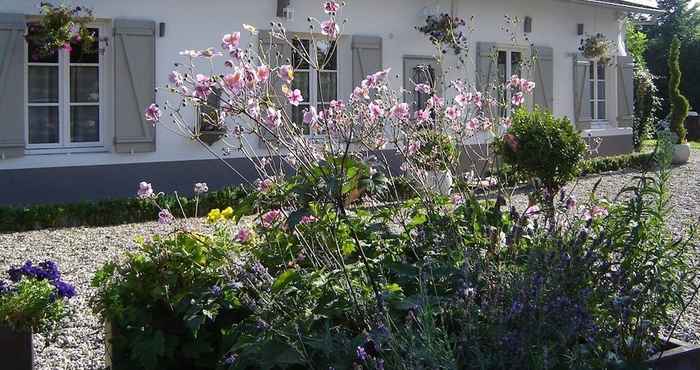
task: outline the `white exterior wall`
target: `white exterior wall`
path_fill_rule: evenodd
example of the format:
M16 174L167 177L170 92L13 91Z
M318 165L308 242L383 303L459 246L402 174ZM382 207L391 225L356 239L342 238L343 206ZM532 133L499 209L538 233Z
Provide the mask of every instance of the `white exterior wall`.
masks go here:
M441 12L449 12L453 6L459 16L467 19L475 15L471 39L474 47L478 41L509 43L509 35L500 28L505 24L504 15L533 18L533 32L530 36L531 43L554 47L554 115L573 117L573 63L572 54L577 52L581 37L576 34L576 23L584 23L587 34L603 33L611 40L617 40L619 31L618 14L616 10L572 3L560 0L455 0L453 5L449 0L348 0L342 15L350 19L342 31L345 35L357 34L383 37L383 63L397 73L402 73L403 55L432 55L434 50L427 39L413 27L424 22L424 7L438 4ZM223 34L241 30L241 23L253 24L259 29L267 29L271 20L275 20L276 0L90 0L78 3L91 7L99 19L129 18L153 20L166 23L166 35L156 39L157 54L157 86L165 85L173 62L182 60L179 51L186 49L202 49L213 46L218 47ZM156 152L139 154L116 154L111 149L113 122L108 116L102 125L106 130L105 151L86 153L27 155L20 158L0 160L0 169L14 169L208 159L213 158L200 145L173 134L162 127L157 128ZM308 31L307 15L323 19L319 0L292 0L295 16L293 21L285 23L288 30L301 32ZM25 0L1 0L0 12L11 13L38 14L37 2ZM609 125L616 126L614 120L617 115L615 74L609 73L607 88ZM471 52L465 78L473 82L475 54ZM341 73L351 74L351 66L342 64L345 58L339 57ZM347 83L341 86L340 97L347 97L352 89ZM242 32L244 43L250 41L247 32ZM167 95L159 93L157 101L161 102ZM221 148L219 144L211 148L218 152ZM393 81L396 87L400 83L399 79Z

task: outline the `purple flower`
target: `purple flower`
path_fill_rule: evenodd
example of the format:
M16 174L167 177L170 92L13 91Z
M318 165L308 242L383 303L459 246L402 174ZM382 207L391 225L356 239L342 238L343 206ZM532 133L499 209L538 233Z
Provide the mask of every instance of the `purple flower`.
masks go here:
M8 283L6 281L2 280L0 280L0 295L10 291L10 287Z
M69 299L75 296L76 292L75 293L75 289L72 285L62 281L56 281L52 283L56 289L58 294L60 297Z
M221 295L223 291L221 287L217 285L213 285L210 289L210 292L213 296L218 297Z
M368 356L363 346L358 346L356 350L356 355L358 360L362 362L366 361Z
M224 365L231 366L232 366L236 363L238 356L235 354L231 354L225 358L224 361Z

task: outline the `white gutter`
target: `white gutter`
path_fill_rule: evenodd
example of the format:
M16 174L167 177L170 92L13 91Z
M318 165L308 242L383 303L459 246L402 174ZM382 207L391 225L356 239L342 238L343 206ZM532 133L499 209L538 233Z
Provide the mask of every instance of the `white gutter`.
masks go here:
M664 11L659 9L654 9L646 7L641 6L637 6L625 4L620 4L612 3L607 1L599 0L558 0L588 5L593 5L613 9L645 14L657 14L664 13Z

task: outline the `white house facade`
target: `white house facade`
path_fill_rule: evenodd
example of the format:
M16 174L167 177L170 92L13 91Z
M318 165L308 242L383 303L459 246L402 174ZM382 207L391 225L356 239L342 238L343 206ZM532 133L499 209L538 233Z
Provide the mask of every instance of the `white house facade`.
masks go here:
M308 32L307 16L322 17L318 0L290 0L286 17L277 19L279 0L118 0L88 0L81 3L93 9L96 19L93 28L100 35L99 53L83 58L62 50L52 58L34 58L24 38L27 24L37 20L39 0L1 0L0 5L0 204L25 204L45 202L65 202L131 196L138 181L149 180L159 191L188 191L194 182L205 181L213 188L242 182L198 143L174 134L161 126L151 127L142 116L149 103L167 98L154 92L156 87L165 85L174 62L182 60L179 52L185 49L202 49L218 45L223 34L240 30L244 22L264 31L271 21L282 22L290 32ZM437 0L347 0L342 16L349 19L338 42L336 66L325 74L328 86L335 86L338 99L349 96L355 83L382 67L406 76L413 65L430 62L435 51L426 37L414 28L424 22L426 15L445 12L466 19L474 31L469 35L473 48L463 73L475 80L495 72L509 76L512 60L537 54L537 62L531 77L538 85L532 102L552 110L556 116L568 116L585 137L601 137L600 154L614 154L632 151L631 121L633 113L632 59L625 53L623 20L631 13L656 13L655 3L645 0ZM603 34L618 47L612 63L602 64L583 58L578 50L583 34ZM503 29L505 15L530 20L526 43L516 45ZM245 175L254 177L253 169L234 153L228 160ZM315 103L314 91L306 91L310 105ZM256 42L244 31L242 42ZM498 61L485 56L498 52ZM210 149L221 151L215 143Z

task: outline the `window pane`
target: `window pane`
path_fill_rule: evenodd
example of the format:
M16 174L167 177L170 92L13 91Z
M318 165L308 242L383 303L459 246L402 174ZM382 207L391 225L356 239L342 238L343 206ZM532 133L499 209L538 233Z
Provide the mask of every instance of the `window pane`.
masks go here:
M591 118L595 120L598 119L598 118L595 112L595 106L596 102L594 101L590 101L590 110Z
M82 103L89 102L99 102L99 71L98 67L71 67L70 72L71 79L70 82L71 102L78 102Z
M99 141L99 107L95 106L73 106L71 109L71 142L95 142Z
M598 85L598 99L605 99L606 97L605 92L606 94L605 83L603 82L598 82L597 87Z
M436 86L435 85L435 72L433 67L429 65L419 65L413 68L411 77L412 81L416 84L426 84L432 87ZM414 95L414 108L419 109L425 109L428 100L432 94L427 94L420 92L415 91L411 93Z
M30 103L58 103L58 98L59 90L58 86L59 82L59 74L58 67L50 66L28 66L28 95Z
M296 72L294 80L292 82L292 88L300 90L303 96L306 102L310 98L309 87L310 86L309 77L310 77L309 72Z
M320 69L325 70L337 70L337 51L335 42L320 41L316 44L317 48L317 56Z
M95 42L91 43L87 48L83 49L82 43L71 43L71 63L99 63L99 29L89 28L94 37Z
M522 67L521 69L522 61L522 53L520 52L512 52L511 55L511 75L516 75L520 76L522 73Z
M295 69L309 69L309 64L307 60L305 60L305 56L308 56L309 50L309 40L302 40L296 39L292 41L295 48L292 55L292 64Z
M589 82L589 98L591 99L595 99L595 81L591 80Z
M309 109L309 105L301 104L298 106L292 106L291 118L294 123L299 127L303 128L305 134L309 134L309 127L303 121L304 110Z
M598 104L598 119L602 120L606 119L606 105L604 101L599 101Z
M589 66L588 71L589 69L589 79L593 80L594 78L595 80L595 69L596 63L594 62L588 62L590 63Z
M29 125L29 144L39 144L58 143L59 139L59 120L58 107L29 107L28 117Z
M323 102L326 103L331 101L337 99L337 74L334 72L319 72L318 76L319 84L319 89L318 94L319 98L319 102Z

